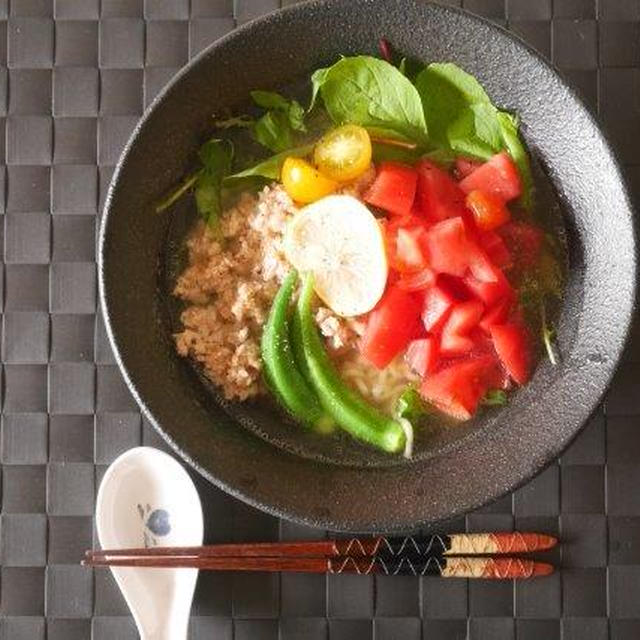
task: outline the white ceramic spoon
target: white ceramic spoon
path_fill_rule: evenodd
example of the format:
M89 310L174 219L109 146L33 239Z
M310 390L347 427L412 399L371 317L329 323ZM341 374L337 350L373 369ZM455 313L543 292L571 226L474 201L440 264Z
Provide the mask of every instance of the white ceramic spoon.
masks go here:
M203 538L203 520L201 502L192 481L181 465L169 455L151 447L139 447L130 450L118 457L107 470L98 491L96 510L96 524L99 542L103 549L151 546L180 546L201 545ZM176 568L157 569L112 567L112 572L132 613L142 640L185 640L198 569Z

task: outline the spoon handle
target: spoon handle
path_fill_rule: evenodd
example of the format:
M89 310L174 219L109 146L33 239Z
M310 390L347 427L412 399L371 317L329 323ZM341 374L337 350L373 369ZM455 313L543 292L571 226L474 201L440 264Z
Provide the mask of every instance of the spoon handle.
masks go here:
M186 620L176 619L170 620L160 628L153 629L151 630L142 628L138 625L140 640L187 640L188 617Z

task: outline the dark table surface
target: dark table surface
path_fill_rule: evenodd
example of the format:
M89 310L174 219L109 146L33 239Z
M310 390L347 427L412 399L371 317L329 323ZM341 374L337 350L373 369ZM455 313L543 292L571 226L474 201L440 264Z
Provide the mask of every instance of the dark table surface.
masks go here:
M95 237L102 200L120 149L146 104L189 57L239 24L279 7L274 0L0 0L0 209L4 236L0 284L2 307L2 514L0 518L0 639L5 640L124 640L136 637L134 624L109 572L85 569L78 565L83 551L93 545L94 492L107 465L123 450L141 444L164 446L141 416L124 385L109 348L96 303ZM451 525L452 530L538 529L558 533L565 542L555 558L564 568L549 579L519 584L400 578L203 574L199 582L190 630L191 639L238 640L452 640L470 637L475 640L637 640L640 636L640 333L637 329L606 401L562 460L517 492ZM457 0L467 8L508 27L550 58L600 115L625 166L632 190L640 191L640 0ZM272 518L242 504L194 477L205 507L208 541L318 538L325 534Z

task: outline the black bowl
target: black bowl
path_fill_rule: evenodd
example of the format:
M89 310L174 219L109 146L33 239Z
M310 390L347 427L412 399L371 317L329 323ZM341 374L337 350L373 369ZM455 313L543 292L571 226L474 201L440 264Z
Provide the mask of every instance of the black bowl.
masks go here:
M635 280L635 245L630 202L613 154L587 109L544 60L507 32L461 11L411 0L323 0L296 6L247 25L212 45L176 76L147 111L131 137L117 167L107 197L100 240L100 285L102 306L112 346L129 387L152 423L177 452L204 476L233 495L269 512L324 528L361 531L409 529L459 515L519 486L553 460L579 431L605 391L623 349L633 307ZM165 259L172 228L189 207L185 203L171 214L156 215L152 204L189 169L214 111L246 105L249 89L288 86L341 54L374 53L380 37L385 37L400 51L425 61L452 60L477 76L497 104L519 114L527 143L561 203L569 242L569 278L557 330L562 362L556 367L541 362L530 384L516 394L507 406L438 441L411 462L396 458L379 459L366 449L347 446L333 457L319 454L292 429L283 429L277 415L267 408L243 410L226 407L186 361L177 356L172 342ZM243 427L256 424L265 438Z

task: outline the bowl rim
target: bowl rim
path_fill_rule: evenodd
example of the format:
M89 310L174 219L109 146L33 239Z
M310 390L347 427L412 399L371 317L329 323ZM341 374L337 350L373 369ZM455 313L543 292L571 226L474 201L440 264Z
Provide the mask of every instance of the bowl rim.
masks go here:
M129 155L146 123L177 84L204 60L212 55L215 49L229 41L242 38L274 20L274 16L285 17L293 20L299 15L303 16L311 8L323 7L329 11L337 5L349 4L349 0L305 0L247 22L212 42L175 73L148 105L132 131L120 154L109 184L102 210L98 241L98 269L99 301L107 336L117 364L130 391L144 415L172 450L208 481L238 499L272 515L310 526L348 531L354 530L350 522L344 525L331 519L305 514L264 502L253 495L251 490L232 486L219 478L177 443L162 426L140 394L118 345L107 299L105 281L105 245L114 196L122 173L125 169ZM419 2L412 0L414 4L426 5L445 14L462 16L500 34L522 49L539 64L556 76L565 92L584 109L584 113L616 172L616 180L622 187L622 193L628 210L633 211L634 207L624 172L607 134L595 111L570 84L566 82L562 73L548 60L516 34L484 17L461 8L434 2ZM449 510L446 517L433 520L408 522L384 521L383 528L387 531L402 531L421 526L429 526L458 517L512 492L529 481L554 462L572 443L588 422L588 417L568 440L547 451L545 459L535 465L531 465L529 473L500 491L493 491L490 496L477 497ZM624 317L624 338L603 383L597 394L591 395L588 408L590 416L594 413L608 389L619 365L631 329L633 313L638 301L638 223L631 219L632 251L630 258L633 268L629 273L632 295ZM377 523L371 527L359 527L357 531L370 532L381 530ZM377 0L352 0L364 4L373 5Z

